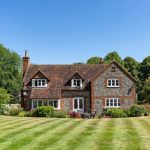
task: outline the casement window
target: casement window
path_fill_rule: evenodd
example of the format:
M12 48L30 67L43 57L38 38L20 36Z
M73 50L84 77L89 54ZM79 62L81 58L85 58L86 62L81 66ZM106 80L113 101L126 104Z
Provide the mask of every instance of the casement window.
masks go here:
M32 87L47 87L47 79L32 79Z
M117 79L108 79L107 82L107 87L120 87L119 82L119 80Z
M71 86L74 87L82 87L82 79L72 79L71 82Z
M107 98L105 101L105 106L108 107L120 107L121 106L121 102L120 99L116 98Z
M60 100L43 100L39 99L36 99L32 100L32 109L36 108L40 106L51 106L55 108L53 109L60 109Z

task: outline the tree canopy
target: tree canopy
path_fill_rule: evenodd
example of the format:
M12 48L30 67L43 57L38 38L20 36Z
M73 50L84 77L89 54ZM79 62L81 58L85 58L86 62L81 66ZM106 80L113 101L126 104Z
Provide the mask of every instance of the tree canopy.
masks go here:
M87 64L99 64L100 58L101 57L92 57L87 60Z
M142 95L144 99L144 102L149 103L150 103L150 76L146 81L142 91Z
M141 76L143 81L145 81L147 78L148 80L148 78L150 75L150 56L148 56L145 58L144 59L141 64L140 69Z
M17 53L6 48L1 44L0 45L0 88L3 88L7 90L7 92L11 94L11 101L9 102L13 103L18 101L21 89L22 83L21 66L21 59L19 55Z
M131 75L137 79L138 79L139 71L139 64L134 58L130 57L126 57L123 61L124 61L124 66L128 71L128 73L129 71Z
M109 63L113 61L115 61L119 63L119 64L123 66L123 60L122 59L116 51L114 51L112 52L107 54L104 58L105 59L103 59L105 63Z
M0 107L1 109L2 105L7 104L9 102L10 98L10 94L8 94L6 90L2 88L0 88Z

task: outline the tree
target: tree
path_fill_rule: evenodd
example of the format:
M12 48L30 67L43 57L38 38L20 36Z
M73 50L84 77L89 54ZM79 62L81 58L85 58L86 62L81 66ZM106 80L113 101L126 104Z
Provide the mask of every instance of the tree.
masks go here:
M10 94L8 94L6 90L2 88L0 88L0 114L3 114L5 110L5 104L7 104L9 102L10 98Z
M146 78L147 80L150 75L150 56L148 56L145 58L144 59L141 64L140 66L141 78L143 82L146 81Z
M94 57L92 57L87 60L87 64L99 64L101 58L96 56Z
M131 75L137 79L138 79L139 69L139 64L134 58L130 57L126 57L123 61L124 61L124 66L128 71L128 73L129 71Z
M5 104L7 104L9 102L10 98L10 94L7 93L7 90L3 89L4 88L0 88L0 108Z
M146 81L142 91L142 95L144 99L144 102L149 103L150 103L150 76Z
M105 63L109 63L113 61L115 61L119 63L119 64L123 66L123 60L122 59L116 51L112 51L114 52L109 53L104 57L104 61Z
M22 85L21 65L21 59L19 55L17 53L6 48L1 44L0 45L0 88L2 88L6 89L9 94L11 94L11 99L10 103L18 102Z
M137 62L134 58L130 57L126 57L123 61L124 61L124 67L128 70L126 71L130 72L131 75L136 79L137 83L137 88L138 100L141 101L143 100L141 93L142 88L143 86L142 82L139 77L140 75L139 68L140 70L140 63Z

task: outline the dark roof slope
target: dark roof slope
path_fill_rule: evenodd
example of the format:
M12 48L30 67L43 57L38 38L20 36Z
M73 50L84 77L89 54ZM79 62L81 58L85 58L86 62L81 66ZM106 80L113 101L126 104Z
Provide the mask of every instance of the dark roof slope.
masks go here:
M49 80L49 83L47 88L43 88L41 89L37 88L33 88L31 92L31 98L59 98L61 93L61 91L64 87L64 86L71 77L76 73L77 73L84 79L85 85L89 82L107 66L103 64L99 64L93 65L95 64L90 65L88 64L70 65L34 65L30 64L24 76L23 83L24 81L24 89L28 89L27 85L31 80L34 75L39 71Z

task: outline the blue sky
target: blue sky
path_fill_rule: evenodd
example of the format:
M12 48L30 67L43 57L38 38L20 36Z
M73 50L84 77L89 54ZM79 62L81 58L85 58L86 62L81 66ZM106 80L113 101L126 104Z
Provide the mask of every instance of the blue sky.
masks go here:
M87 59L93 56L98 56L103 57L108 53L115 50L119 53L122 58L126 56L134 57L137 61L142 61L144 57L150 55L150 0L0 0L0 42L6 47L17 52L22 57L26 48L29 52L32 63L43 64L67 64L77 62L86 62Z

